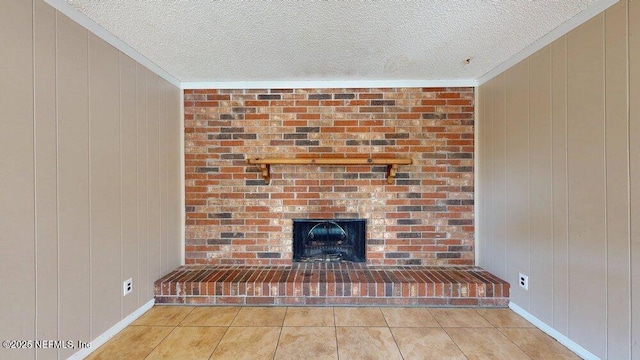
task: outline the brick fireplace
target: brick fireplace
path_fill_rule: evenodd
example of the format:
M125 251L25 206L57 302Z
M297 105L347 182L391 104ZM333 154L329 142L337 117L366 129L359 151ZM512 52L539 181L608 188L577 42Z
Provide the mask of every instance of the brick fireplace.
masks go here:
M474 158L474 97L473 88L392 88L384 89L274 89L252 90L185 90L186 263L155 282L156 303L202 305L307 305L505 306L509 303L509 284L473 265L474 259ZM298 227L311 249L294 262L294 230ZM354 243L364 244L364 256L358 255L346 262L332 261L347 256ZM364 232L358 242L351 242L354 231ZM361 224L352 229L345 224L356 219Z
M220 265L288 265L292 264L293 219L366 219L366 263L370 265L472 265L474 260L473 178L474 88L388 88L384 89L276 89L254 90L185 90L186 236L186 263ZM246 158L411 158L413 164L399 166L394 181L389 185L386 177L387 167L372 165L273 165L270 169L270 183L266 185L259 166L247 164Z

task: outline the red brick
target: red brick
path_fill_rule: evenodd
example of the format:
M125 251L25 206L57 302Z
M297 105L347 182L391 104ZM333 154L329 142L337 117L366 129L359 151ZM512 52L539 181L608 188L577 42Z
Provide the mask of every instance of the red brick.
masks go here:
M203 238L201 227L209 227L211 232L238 232L246 235L225 246L189 246L189 254L201 252L214 253L185 260L189 264L247 264L262 265L291 263L291 249L283 249L281 241L291 241L285 233L290 232L292 218L307 217L332 218L353 211L354 205L363 212L356 215L375 221L393 221L381 230L392 234L392 238L384 238L383 246L369 246L367 256L369 264L402 265L402 259L384 258L384 251L408 252L412 259L418 259L424 264L436 263L435 253L447 251L446 245L436 246L434 242L450 238L458 244L473 238L473 225L454 226L452 230L440 230L438 222L444 219L473 219L473 205L445 206L446 211L431 211L440 205L436 201L453 198L448 194L462 192L462 187L473 188L473 178L466 179L466 173L455 173L454 168L473 166L473 160L441 157L447 153L473 153L473 88L404 88L400 89L288 89L282 92L267 90L185 90L185 153L186 205L199 207L186 215L186 240ZM398 167L399 176L394 184L387 184L382 166L343 166L275 165L271 167L271 185L263 185L259 167L245 164L244 158L251 157L284 157L360 158L385 158L410 157L415 165ZM473 264L473 249L456 259L437 259L448 264ZM219 117L231 110L221 108L231 103L239 110L251 109L233 120ZM354 285L339 290L373 296L376 289ZM329 293L338 289L310 287L308 292L318 292L312 298L323 300L320 292ZM281 258L258 259L257 252L281 252ZM417 233L423 237L395 239L396 233ZM421 211L399 211L397 206L417 206ZM354 99L335 99L334 94L354 94ZM208 218L209 214L232 214L232 218ZM316 97L327 100L306 99L309 94L331 94ZM201 168L217 168L215 172L196 172ZM399 221L406 219L418 220L410 226ZM420 289L400 288L396 291L428 291ZM281 94L268 99L264 94Z

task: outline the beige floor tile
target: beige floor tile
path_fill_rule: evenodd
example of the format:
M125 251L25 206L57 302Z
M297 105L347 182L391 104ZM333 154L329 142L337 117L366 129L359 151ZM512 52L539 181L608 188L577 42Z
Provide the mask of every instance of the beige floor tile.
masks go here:
M501 328L500 331L508 338L518 346L528 355L533 359L581 359L579 357L554 339L547 335L537 328Z
M388 360L403 359L390 331L388 327L336 327L337 335L339 359L383 359Z
M534 327L532 324L511 310L505 308L503 309L475 309L478 313L495 327Z
M148 311L131 324L134 325L163 326L177 326L193 309L193 307L185 306L154 306Z
M232 322L240 310L240 307L196 307L180 324L180 326L229 326Z
M144 359L173 329L173 327L151 326L129 326L123 330L113 338L90 355L87 359L103 359L107 360L116 359Z
M336 326L388 326L380 309L376 307L336 307L334 309Z
M467 359L458 347L442 328L392 328L391 331L400 349L402 355L405 360L418 359L464 360Z
M286 308L282 307L243 307L238 313L231 326L282 326L285 316Z
M499 331L494 328L446 328L445 330L466 356L469 360L482 359L511 359L509 360L529 359L529 357L519 348Z
M424 308L380 308L389 327L438 327L440 326L433 316L431 314L428 309Z
M281 329L280 327L230 327L216 348L211 358L218 360L230 359L234 360L241 359L249 359L253 360L264 359L273 359Z
M225 333L227 329L226 327L176 327L153 351L146 359L151 360L159 359L204 360L209 359L214 350Z
M287 310L284 322L284 326L333 326L335 325L333 308L329 307L289 307Z
M337 349L336 336L334 327L284 327L281 332L275 356L275 359L312 359L316 360L325 359L338 359Z
M478 327L492 327L490 323L488 322L473 309L445 308L440 308L436 309L429 309L430 312L442 327L465 327L469 328Z

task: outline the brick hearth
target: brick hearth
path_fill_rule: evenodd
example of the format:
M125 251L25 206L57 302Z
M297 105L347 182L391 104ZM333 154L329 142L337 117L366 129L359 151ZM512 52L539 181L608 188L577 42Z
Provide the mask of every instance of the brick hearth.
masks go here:
M475 306L500 307L508 305L509 293L509 284L480 268L468 266L458 267L396 266L375 266L358 263L295 263L290 266L196 265L182 266L155 282L156 303L172 304L211 305L405 305L440 306Z

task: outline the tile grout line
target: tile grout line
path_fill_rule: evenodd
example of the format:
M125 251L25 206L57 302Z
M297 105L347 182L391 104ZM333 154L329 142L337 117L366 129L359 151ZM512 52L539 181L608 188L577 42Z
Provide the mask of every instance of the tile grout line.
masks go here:
M278 339L277 339L272 359L275 360L280 342L283 328L284 328L284 323L286 319L287 314L289 309L288 305L286 308L285 306L285 313L282 319L282 322L280 326L280 330L279 332Z
M229 324L228 326L227 324L225 331L222 335L218 341L216 345L213 349L208 359L213 359L213 355L222 341L229 331L233 322L234 322L238 315L241 310L240 308L236 314Z
M213 357L213 355L215 351L219 345L222 341L222 340L226 334L229 328L228 326L227 326L224 332L217 342L216 344L211 351L211 352L207 358L208 359L214 358Z
M465 352L464 352L460 346L451 336L448 332L446 328L442 327L441 328L446 335L453 343L463 356L468 360L469 358Z
M506 335L501 329L504 328L509 328L508 326L506 327L500 327L496 325L495 325L484 316L478 311L480 309L473 309L482 317L495 329L505 338L519 349L530 359L532 359L532 357L523 349ZM520 328L525 329L527 328L519 327L511 327L514 328Z
M191 310L175 325L134 325L137 326L160 327L172 327L171 331L170 331L154 346L144 358L146 359L153 354L154 351L171 335L185 318L193 311L192 307Z
M522 353L530 359L532 359L532 357L527 353L519 346L501 331L501 327L499 327L495 325L484 316L478 311L480 309L474 309L476 313L477 313L491 325L494 329L511 343L517 347ZM515 328L522 328L520 327L512 327Z
M398 351L398 352L403 360L405 359L405 357L401 350L395 335L394 334L384 313L381 308L379 308L385 321L385 322L394 342Z
M145 357L146 360L160 345L161 344L174 332L179 325L195 308L193 308L175 325L173 325L173 329L158 342L149 352ZM149 326L164 327L168 327L170 326L155 325L151 325ZM141 326L145 326L143 325L138 325Z
M505 327L501 328L497 328L496 326L496 330L506 338L512 343L519 349L527 356L531 359L533 359L526 351L517 344L510 339L502 330L503 329L505 329ZM527 329L529 328L515 327L510 328L513 329Z
M378 307L378 309L380 312L385 322L387 329L391 335L394 342L399 353L401 358L404 360L404 355L403 355L399 345L392 331L388 321L383 311L382 312L382 308Z
M176 330L177 326L174 326L172 330L163 337L149 352L144 358L145 359L147 359L160 345L161 344Z
M335 307L332 307L332 311L334 320L334 332L336 348L336 354L337 360L340 360L339 346L337 330L338 329L336 315L335 311Z

